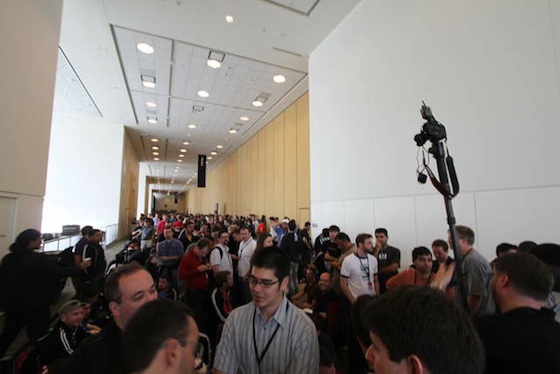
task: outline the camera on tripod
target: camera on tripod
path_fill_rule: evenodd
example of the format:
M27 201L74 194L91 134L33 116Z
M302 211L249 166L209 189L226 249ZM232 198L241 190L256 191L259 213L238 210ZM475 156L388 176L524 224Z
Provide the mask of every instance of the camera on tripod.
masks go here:
M445 127L436 120L433 115L430 108L423 101L422 103L421 112L422 118L427 121L423 125L420 133L415 135L414 139L417 145L417 146L421 147L428 141L432 142L433 145L447 137Z

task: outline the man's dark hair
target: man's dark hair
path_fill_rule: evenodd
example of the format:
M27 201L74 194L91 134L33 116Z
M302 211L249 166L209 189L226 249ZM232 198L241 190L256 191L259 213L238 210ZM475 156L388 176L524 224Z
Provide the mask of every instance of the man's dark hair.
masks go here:
M519 242L518 249L521 252L528 253L537 246L537 243L536 243L532 241L524 241L520 243Z
M328 232L335 232L339 233L340 232L340 228L336 225L331 225L328 230L330 231Z
M11 244L9 248L11 252L15 252L19 251L26 250L30 243L37 240L41 238L41 234L38 230L32 229L26 229L19 234L16 238L15 242Z
M468 245L474 245L475 241L475 234L473 230L467 226L457 225L456 227L457 239L462 239L466 241Z
M339 232L335 238L335 240L338 240L346 242L351 242L350 238L349 237L346 233L342 232Z
M551 243L543 243L535 246L531 249L530 253L536 256L550 267L550 269L554 277L554 284L553 291L560 292L560 245Z
M377 234L383 234L388 237L388 233L387 229L383 228L377 228L374 233Z
M93 227L89 225L85 225L87 226L82 227L81 231L81 235L84 236L89 236L91 232L93 229Z
M296 221L292 219L288 223L288 229L291 231L295 231L297 227Z
M432 247L439 247L441 248L447 253L449 249L449 247L448 243L444 240L440 239L437 239L432 242Z
M168 339L175 339L184 347L186 343L185 339L189 333L188 328L188 318L194 316L187 306L182 303L166 299L152 301L142 306L129 322L122 338L122 352L127 371L131 373L140 372L148 368L159 350Z
M424 364L429 372L433 374L444 374L448 373L467 374L482 373L485 366L483 348L480 340L468 315L458 304L442 292L428 287L402 286L382 295L367 306L362 316L369 331L375 334L384 344L388 350L390 361L398 362L412 355L416 355Z
M322 231L322 236L324 237L328 237L329 235L329 229L327 228L323 228Z
M544 301L552 290L554 284L554 280L551 271L545 263L535 256L531 254L521 253L509 253L495 259L492 263L495 274L507 274L507 275L515 290L520 294L540 301Z
M432 254L429 249L423 246L418 246L420 247L415 247L412 252L412 257L413 261L417 259L420 256L425 256L427 255L431 257L432 255Z
M509 251L514 249L517 250L517 248L515 245L508 243L500 243L496 248L496 256L499 256L508 253Z
M207 239L205 238L201 238L196 244L196 246L200 249L202 249L207 248L211 246L211 242Z
M119 286L119 282L121 278L131 275L139 271L145 270L145 269L136 262L132 262L134 263L119 266L114 269L109 275L106 280L105 285L105 296L108 303L112 301L117 302L115 303L120 304L122 295Z
M356 235L356 239L355 244L357 245L361 244L363 245L367 239L372 239L373 237L371 234L363 233Z
M232 274L231 273L230 271L218 271L214 277L214 284L216 288L220 288L227 281L227 277Z
M281 251L275 248L262 248L264 249L254 252L253 256L251 260L251 268L255 267L273 270L275 275L281 283L284 278L289 276L290 262L286 255Z

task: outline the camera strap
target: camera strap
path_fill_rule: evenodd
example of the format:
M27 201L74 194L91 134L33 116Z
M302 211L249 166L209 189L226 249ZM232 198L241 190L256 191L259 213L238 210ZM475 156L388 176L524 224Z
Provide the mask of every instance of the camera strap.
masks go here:
M453 158L450 156L446 146L446 151L447 155L446 160L446 166L448 170L451 184L451 191L438 180L424 159L424 167L427 172L434 187L445 197L451 200L459 194L460 188L454 165Z

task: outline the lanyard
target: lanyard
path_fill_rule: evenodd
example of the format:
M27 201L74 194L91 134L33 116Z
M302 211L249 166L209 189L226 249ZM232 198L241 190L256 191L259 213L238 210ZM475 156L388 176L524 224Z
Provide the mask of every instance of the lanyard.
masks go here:
M355 254L356 256L359 260L360 265L362 269L366 274L367 275L368 283L371 283L370 276L369 259L366 254L367 267L365 267L362 261L362 258L356 254Z
M253 342L255 354L257 360L259 371L260 374L261 372L260 365L262 361L278 331L280 327L280 325L277 321L277 325L272 335L269 339L264 349L259 356L258 352L256 338L256 330L255 326L256 314L256 307L253 316ZM287 302L286 307L286 312L287 312L289 305Z

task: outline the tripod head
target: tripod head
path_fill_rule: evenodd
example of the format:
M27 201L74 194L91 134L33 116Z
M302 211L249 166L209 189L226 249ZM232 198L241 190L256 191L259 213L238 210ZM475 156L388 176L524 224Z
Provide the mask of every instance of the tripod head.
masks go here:
M445 127L440 123L436 120L432 113L431 108L426 105L424 101L422 101L422 106L420 111L422 118L426 120L422 127L421 132L414 137L416 144L420 147L424 145L428 140L434 145L438 142L447 138L446 131Z

